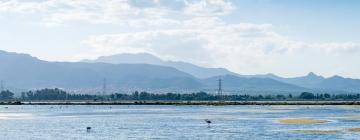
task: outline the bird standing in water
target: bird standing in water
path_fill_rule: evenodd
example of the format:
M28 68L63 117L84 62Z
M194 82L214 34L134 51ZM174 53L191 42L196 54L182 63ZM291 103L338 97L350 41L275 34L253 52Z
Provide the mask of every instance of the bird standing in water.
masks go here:
M208 125L209 128L211 123L212 123L209 119L205 119L205 121Z
M91 128L92 127L88 127L86 128L88 133L89 131L90 133Z

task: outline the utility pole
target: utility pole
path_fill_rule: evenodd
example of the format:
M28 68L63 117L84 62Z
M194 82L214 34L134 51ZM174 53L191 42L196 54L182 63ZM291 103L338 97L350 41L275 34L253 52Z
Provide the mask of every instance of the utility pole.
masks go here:
M106 93L107 83L106 78L104 78L103 83L103 92L102 90L103 101L105 98Z

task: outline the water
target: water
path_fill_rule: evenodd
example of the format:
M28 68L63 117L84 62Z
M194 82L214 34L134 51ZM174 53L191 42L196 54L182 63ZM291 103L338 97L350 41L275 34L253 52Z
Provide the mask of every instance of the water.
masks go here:
M144 106L136 106L131 106L0 106L0 139L27 139L39 140L46 139L62 140L67 139L102 139L106 140L113 139L179 139L183 140L190 139L204 139L208 140L229 139L257 139L261 140L266 139L322 139L326 140L331 139L359 139L360 133L354 132L350 132L346 129L360 127L360 111L359 106ZM298 125L290 124L281 124L278 120L286 118L318 119L331 121L323 124L302 124ZM292 130L337 130L340 132L327 134L319 133L312 133L292 132ZM209 126L205 123L204 119L210 119L213 123ZM91 132L85 132L88 126L92 127Z

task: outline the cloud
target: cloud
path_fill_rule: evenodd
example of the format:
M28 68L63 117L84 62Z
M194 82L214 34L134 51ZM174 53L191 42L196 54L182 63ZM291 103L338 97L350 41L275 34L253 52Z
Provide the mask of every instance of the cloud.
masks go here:
M350 53L359 53L360 48L358 43L309 43L291 40L287 37L276 32L271 24L257 24L245 23L229 24L217 17L194 17L192 19L181 21L177 27L172 29L163 29L147 31L131 32L113 34L95 35L84 40L83 44L87 46L91 46L96 50L107 50L107 52L93 52L93 56L100 55L106 55L126 52L130 53L143 52L149 52L161 56L166 59L186 61L205 66L219 67L217 66L225 67L238 72L245 73L259 73L272 72L274 66L283 68L292 65L301 67L307 64L323 63L316 57L331 57L335 55L347 55ZM301 62L308 59L316 59L309 62Z
M202 0L198 1L194 1L190 2L191 1L186 1L186 7L184 11L186 14L200 16L219 16L229 14L234 8L231 2L222 0Z
M201 40L194 31L186 30L160 30L156 31L151 31L137 32L117 34L104 35L94 36L90 37L82 42L84 44L88 46L92 46L94 50L96 50L99 52L93 52L98 55L100 51L103 54L126 52L136 53L139 52L149 52L163 56L172 59L177 58L182 58L186 61L203 61L208 60L204 55L206 48L202 48L205 41Z
M181 26L174 29L166 29L147 31L133 32L114 34L97 35L90 37L83 41L83 44L91 46L97 50L110 50L106 53L118 53L124 50L135 52L149 52L170 58L175 58L179 60L189 61L195 63L205 65L217 65L231 59L260 59L265 55L276 53L285 53L290 52L300 46L292 42L272 31L272 25L268 24L251 24L247 23L233 24L228 24L222 21L218 18L202 18L195 18L181 22Z
M182 17L183 18L188 18L196 15L201 16L215 16L229 13L233 9L230 2L219 0L175 0L170 2L167 0L148 0L144 1L120 0L88 0L84 1L80 0L55 0L33 1L24 1L10 0L8 1L0 1L0 14L5 12L7 13L30 14L39 14L42 18L42 23L51 27L64 24L70 22L85 22L95 24L117 24L128 25L132 27L155 26L159 26L173 24L177 26L178 22L176 18Z
M88 0L84 1L80 0L56 0L34 1L23 1L9 0L11 1L0 2L0 12L16 13L23 14L42 14L42 21L44 24L52 26L64 24L68 22L86 22L94 24L118 24L120 23L125 24L129 21L133 19L144 17L151 17L154 21L158 19L154 13L158 14L165 13L161 11L161 8L157 9L151 8L139 8L132 5L126 0Z
M359 53L360 51L360 44L352 42L346 42L344 43L315 43L310 45L313 47L319 48L323 50L324 50L326 54L331 55L337 55L350 54Z
M240 73L261 73L274 72L287 73L307 68L310 72L312 68L320 69L331 69L335 67L346 67L336 59L340 56L357 55L360 51L360 44L355 42L340 42L324 43L295 41L282 34L277 33L272 24L230 23L222 17L232 14L236 8L230 0L130 0L53 0L31 1L18 1L14 0L0 1L0 14L7 13L27 15L31 14L40 16L40 23L53 27L79 22L83 24L106 25L110 24L122 29L123 32L114 33L94 34L84 38L80 43L90 49L80 53L76 58L93 58L102 55L108 55L118 53L150 52L165 59L186 61L205 66L225 67ZM327 65L323 64L325 57ZM336 65L331 64L336 62Z

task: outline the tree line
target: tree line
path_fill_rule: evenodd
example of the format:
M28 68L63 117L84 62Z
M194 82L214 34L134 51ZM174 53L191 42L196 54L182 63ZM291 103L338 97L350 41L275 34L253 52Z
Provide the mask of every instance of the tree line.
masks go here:
M114 101L123 100L153 100L176 101L233 101L275 101L308 100L320 100L318 101L327 100L360 100L360 94L334 94L322 93L320 94L308 92L304 92L299 95L297 94L296 96L291 94L285 95L281 94L275 95L250 95L246 94L238 95L219 95L209 94L205 92L198 92L189 94L171 93L161 94L157 94L145 92L140 92L136 91L130 94L118 93L103 96L101 95L77 94L71 94L63 90L57 88L51 89L45 88L47 89L43 89L32 91L22 92L20 97L14 97L14 93L8 90L2 91L0 93L0 100L24 100L26 101L39 100L100 100Z
M303 92L299 95L295 96L291 94L285 95L281 94L275 95L250 95L246 94L238 95L239 94L233 95L219 95L209 94L205 92L200 92L188 94L171 93L163 94L157 94L145 92L137 92L137 91L131 94L121 94L117 93L115 94L111 94L109 98L115 100L159 100L182 101L222 101L220 100L227 101L275 101L308 100L360 100L360 94L334 94L332 95L327 93L321 94L316 94L309 92Z

